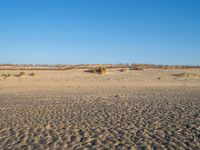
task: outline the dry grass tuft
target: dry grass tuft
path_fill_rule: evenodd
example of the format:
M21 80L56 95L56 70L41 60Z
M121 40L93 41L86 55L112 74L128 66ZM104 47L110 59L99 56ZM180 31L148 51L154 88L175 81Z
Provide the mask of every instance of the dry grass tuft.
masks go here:
M87 72L94 73L103 74L107 72L107 68L105 67L101 67L103 66L99 67L93 68L92 69L85 71Z
M25 74L25 72L20 72L19 74L20 76L24 76Z
M29 76L35 76L35 73L31 72L33 73L29 73Z
M132 70L144 70L138 66L139 65L134 65L129 69Z
M103 74L107 72L107 71L106 67L98 67L93 69L94 71L94 73Z
M13 76L17 77L20 77L25 75L25 72L21 72L18 74Z
M127 72L129 70L127 68L123 68L118 71L122 72Z
M199 74L191 73L179 73L171 75L174 76L178 78L185 77L185 78L196 77L200 77L200 75Z
M5 79L11 76L10 74L5 74L5 73L0 76L3 77Z

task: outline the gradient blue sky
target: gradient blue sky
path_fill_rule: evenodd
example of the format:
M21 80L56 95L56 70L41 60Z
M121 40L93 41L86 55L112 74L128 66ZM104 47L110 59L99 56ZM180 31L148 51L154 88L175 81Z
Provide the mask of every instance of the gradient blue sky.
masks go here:
M167 64L177 64L200 65L200 0L0 0L0 63L53 64L69 64L92 63L144 63Z

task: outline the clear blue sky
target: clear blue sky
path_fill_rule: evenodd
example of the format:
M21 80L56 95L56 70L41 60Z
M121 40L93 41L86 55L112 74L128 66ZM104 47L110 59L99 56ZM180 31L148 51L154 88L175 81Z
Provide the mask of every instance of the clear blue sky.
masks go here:
M200 0L0 0L0 63L53 64L69 64L92 63L144 63L167 64L177 64L200 65Z

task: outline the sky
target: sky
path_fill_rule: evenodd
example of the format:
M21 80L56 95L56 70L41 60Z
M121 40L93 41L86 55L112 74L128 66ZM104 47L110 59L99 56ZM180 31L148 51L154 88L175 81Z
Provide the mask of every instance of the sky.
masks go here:
M114 63L142 63L178 65L200 65L200 0L0 0L0 63L27 64L81 64Z

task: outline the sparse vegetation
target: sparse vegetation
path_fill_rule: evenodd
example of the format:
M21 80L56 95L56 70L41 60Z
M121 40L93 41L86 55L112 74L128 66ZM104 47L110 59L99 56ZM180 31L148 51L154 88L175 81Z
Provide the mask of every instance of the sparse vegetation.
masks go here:
M131 70L144 70L141 68L137 65L132 65L130 69Z
M17 77L20 77L25 75L25 72L21 72L18 74L13 76Z
M161 77L156 78L159 80L161 80Z
M5 77L3 78L5 79L11 76L10 74L4 74L6 73L2 74L1 77Z
M29 76L35 76L35 73L31 72L33 73L29 73Z
M19 74L20 76L24 76L25 74L25 72L20 72Z
M186 78L193 77L200 77L200 75L199 74L191 73L176 73L178 74L173 74L173 76L178 77L188 77Z
M4 73L0 76L3 77L5 79L12 76L10 75L12 74L6 73ZM25 72L21 72L18 74L13 75L13 76L18 77L24 76L25 74ZM27 75L31 76L35 76L35 73L32 72Z
M127 68L123 68L118 71L122 72L127 72L129 70Z
M99 67L93 68L92 69L85 71L87 72L94 73L103 74L107 72L107 68L105 67L101 67L103 66Z
M96 72L100 74L106 73L107 71L106 67L100 67L96 69Z

